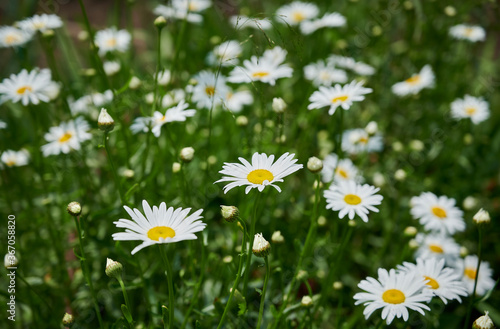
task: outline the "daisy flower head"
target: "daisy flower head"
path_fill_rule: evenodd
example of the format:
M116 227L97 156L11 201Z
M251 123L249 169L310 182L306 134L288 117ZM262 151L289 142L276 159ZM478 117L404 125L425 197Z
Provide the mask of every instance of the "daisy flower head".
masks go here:
M401 82L394 84L391 88L393 93L399 96L414 95L418 94L422 89L426 88L430 88L434 87L434 82L435 78L434 74L430 65L425 65L418 74L414 74L409 78Z
M468 25L464 24L460 24L454 26L449 29L449 34L456 39L463 40L467 40L471 42L484 41L486 36L485 29L480 26Z
M311 34L319 29L327 27L333 28L334 27L341 27L346 25L346 20L344 16L338 13L334 12L335 13L327 13L321 18L308 21L309 20L303 21L300 25L300 29L303 34L307 35Z
M8 167L12 167L17 166L15 167L23 166L27 165L29 161L29 155L28 151L24 150L17 151L11 150L6 150L1 154L0 161Z
M309 101L311 102L308 106L308 110L317 109L329 106L329 114L333 115L339 106L346 110L348 110L353 104L353 102L358 102L365 99L364 95L373 92L372 88L363 88L364 81L357 82L355 80L350 83L342 86L339 83L332 87L328 87L320 86L318 91L316 91L310 96Z
M383 148L383 137L378 133L373 134L375 135L370 135L366 130L361 128L355 129L350 129L343 132L342 143L341 148L342 146L343 151L347 152L350 154L357 154L365 152L380 152Z
M470 296L473 293L474 283L477 275L476 296L482 296L485 294L495 286L495 280L491 277L493 277L493 271L487 261L481 261L479 272L477 272L478 258L476 255L469 255L459 263L458 269L462 275L462 281L465 285Z
M114 233L112 236L114 240L121 241L142 241L142 243L134 248L131 253L133 255L143 248L156 244L171 243L187 240L194 240L198 238L194 233L202 231L207 225L200 220L203 209L198 210L188 216L191 208L184 209L180 208L175 209L172 207L167 208L165 202L162 202L159 207L155 206L151 207L145 199L142 203L144 214L137 208L132 209L125 205L124 208L132 220L126 219L120 219L114 223L117 228L125 228L125 232Z
M163 108L167 108L177 104L186 99L186 94L185 90L180 88L176 88L176 89L171 90L166 94L162 97L161 104Z
M95 35L95 43L99 50L99 55L105 55L106 53L115 51L120 52L125 52L128 50L131 40L131 36L127 30L117 30L115 26L110 28L98 31Z
M188 109L189 104L182 100L179 104L173 107L166 110L165 115L157 111L153 114L152 123L152 130L151 130L155 137L159 137L161 133L161 127L165 124L169 122L173 122L177 121L181 122L186 121L187 117L193 117L197 111L193 109Z
M224 99L222 101L223 106L233 113L237 113L242 111L242 110L245 105L249 105L253 103L253 96L251 92L247 90L235 91L229 90L225 95Z
M32 39L34 33L14 27L10 26L0 26L0 48L4 48L11 47L21 46L25 44Z
M430 192L425 192L417 197L413 197L410 201L411 208L410 212L414 219L419 219L420 224L424 226L425 229L430 231L453 235L454 233L464 231L465 229L465 223L463 219L463 212L455 206L456 200L445 196L437 196Z
M219 74L217 74L207 71L201 71L193 78L197 80L197 84L193 87L192 92L192 101L196 103L198 108L205 108L209 109L213 106L217 106L221 104L222 100L225 96L229 89L226 84L226 78Z
M63 26L63 23L60 17L54 14L44 14L40 15L34 15L33 17L27 18L19 22L18 23L19 27L24 30L33 33L37 31L44 32L48 30L51 30L59 28Z
M336 68L332 65L326 63L320 60L320 61L304 66L304 75L306 80L312 81L315 86L321 86L319 85L327 86L331 86L334 82L340 83L344 83L348 80L346 72L342 70Z
M270 23L269 19L263 19L250 17L243 15L238 15L234 16L230 16L230 22L233 26L233 27L237 29L246 28L251 28L259 30L268 30L272 28L272 24Z
M448 266L454 266L459 257L460 253L460 246L456 243L454 239L448 236L442 234L436 233L427 234L418 233L415 239L419 246L415 254L415 258L429 259L433 258L440 259L444 259Z
M336 154L333 153L326 156L323 162L323 168L321 172L323 182L328 183L334 181L334 182L343 181L353 180L358 183L363 179L359 174L358 170L351 160L347 158L339 160Z
M50 95L52 94L53 82L51 78L51 71L48 69L35 69L29 72L24 68L18 75L12 74L9 78L5 78L0 84L0 93L1 103L9 100L15 103L20 102L25 106L32 104L36 105L42 102L48 102L51 100Z
M415 273L423 277L426 281L426 287L433 295L439 297L445 305L449 300L458 300L461 304L461 300L460 296L466 296L468 295L466 287L461 281L459 276L454 269L445 266L445 260L433 258L427 259L418 258L415 264L406 262L401 266L397 266L399 270L406 273Z
M326 209L331 209L334 211L339 211L339 218L341 219L348 215L349 219L353 220L355 215L358 215L364 222L368 222L368 217L367 215L370 211L375 212L380 212L375 206L380 205L384 197L377 193L380 189L366 184L362 185L352 181L340 181L335 184L331 185L329 189L324 191L324 196L327 202Z
M291 77L294 70L287 64L283 64L286 57L287 51L277 46L272 49L265 51L262 57L252 56L250 60L246 60L243 62L243 66L236 66L231 72L228 81L232 83L247 83L255 81L260 81L264 83L268 83L271 85L275 85L277 79Z
M406 273L402 272L398 273L393 269L389 271L381 268L378 271L378 279L367 277L366 280L362 280L358 285L359 288L365 291L354 295L355 305L363 304L366 307L363 312L367 320L375 310L382 309L381 318L390 324L395 317L400 318L402 317L404 321L408 321L409 315L408 309L413 310L425 315L424 310L430 311L430 308L424 303L428 303L432 298L432 294L428 289L424 289L426 285L424 278L418 276L413 273Z
M241 163L224 163L223 168L219 173L226 176L214 183L225 182L231 182L223 187L225 194L233 188L239 186L246 186L245 193L248 194L252 188L257 188L259 192L262 192L266 186L273 186L279 193L282 190L274 183L283 182L283 178L303 168L303 164L295 164L298 160L294 158L295 154L285 153L274 162L275 156L257 152L252 155L251 163L241 157L239 159Z
M185 20L192 23L201 23L203 20L201 13L202 12L213 5L211 0L174 0L168 5L164 5L160 4L154 9L154 13L163 17L181 20Z
M304 21L313 19L317 17L319 13L319 9L315 4L298 1L294 1L294 2L284 5L277 10L276 14L278 19L281 23L285 23L291 26L298 25Z
M66 154L73 150L79 150L81 142L91 139L92 135L87 131L91 130L89 125L83 118L79 117L74 120L62 123L58 126L50 128L48 133L46 133L44 137L48 143L41 147L44 156L55 155L62 153Z
M219 66L217 65L226 66L233 66L238 64L238 57L240 57L242 53L242 49L239 42L234 40L229 40L231 41L226 41L215 47L211 53L209 53L208 60L209 64Z
M490 114L489 107L488 103L481 98L474 97L469 95L465 95L464 99L457 99L451 103L451 116L457 120L470 118L470 119L474 124L478 124L484 121L489 118Z

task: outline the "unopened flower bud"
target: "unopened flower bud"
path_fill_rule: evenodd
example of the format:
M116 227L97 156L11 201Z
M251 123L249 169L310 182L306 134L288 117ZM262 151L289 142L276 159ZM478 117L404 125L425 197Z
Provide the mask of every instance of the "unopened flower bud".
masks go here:
M475 329L493 329L496 327L495 326L488 314L490 312L486 311L485 310L485 315L482 316L477 319L476 320L473 324L472 328Z
M418 140L413 140L411 141L410 142L410 148L415 151L422 151L424 149L425 145L422 141Z
M445 7L444 11L446 15L451 17L456 15L456 9L452 6L449 6Z
M222 259L223 262L227 264L232 262L233 261L233 257L230 255L226 256Z
M408 237L413 237L418 233L417 228L416 228L412 226L407 226L409 227L406 227L404 231L404 235Z
M239 126L244 126L248 125L248 118L245 116L241 115L236 118L236 124Z
M195 151L194 148L190 147L186 147L180 150L180 158L183 162L188 163L192 161L194 156Z
M278 97L279 98L273 98L272 109L277 113L284 113L287 107L287 104L285 103L283 99Z
M68 313L65 313L62 319L62 324L66 327L71 328L73 325L75 321L74 316Z
M463 202L463 206L466 210L470 210L474 209L477 205L478 204L478 200L475 198L471 196L469 196L465 198Z
M129 88L133 90L135 90L139 88L142 83L140 79L138 77L134 76L130 79L129 86Z
M323 161L316 157L311 157L308 159L307 166L308 170L309 170L313 173L315 173L320 172L323 168Z
M394 175L395 179L399 181L403 181L405 180L407 175L406 176L406 172L402 169L398 169L398 171L397 169Z
M256 256L264 258L269 254L271 246L267 240L263 237L262 233L257 233L254 238L252 249L253 252Z
M333 283L333 289L336 290L341 290L343 287L343 283L341 281L337 281Z
M354 220L349 220L348 222L348 226L352 227L356 227L357 226L357 222Z
M234 222L239 216L239 210L237 207L233 206L227 206L221 205L221 213L223 218L228 222Z
M101 131L108 132L112 131L114 128L114 121L112 117L110 116L105 108L102 108L99 115L98 120L98 127Z
M161 29L167 25L167 23L166 19L162 16L159 16L155 19L154 24L158 29Z
M109 258L107 258L105 272L108 277L115 278L117 278L122 275L121 274L123 267L124 266L120 263Z
M78 32L77 38L81 41L86 41L88 39L89 35L87 31L86 30L82 30Z
M419 243L414 239L411 239L408 243L409 247L412 249L417 249L419 247Z
M273 243L282 243L284 242L284 238L280 231L276 231L272 234L272 238L271 239Z
M317 220L317 222L318 226L322 227L326 225L327 224L327 220L324 216L320 216Z
M490 216L488 212L481 208L473 217L473 221L477 224L487 224L491 222Z
M313 301L311 297L309 296L303 296L302 300L301 301L301 305L304 307L311 307L313 303Z
M172 171L173 173L177 173L180 172L181 168L181 164L177 162L174 162L172 165Z
M16 266L20 263L19 262L16 256L12 254L9 253L5 255L4 260L4 264L5 268L14 267L18 267Z
M67 207L67 211L71 216L75 216L75 217L80 215L82 211L82 207L81 207L80 203L74 201L74 202L69 203Z
M401 152L404 148L403 144L401 142L397 141L392 144L392 146L393 150L397 152Z
M370 121L365 128L365 130L369 135L373 135L377 133L378 129L378 124L374 121Z
M383 174L379 172L375 172L373 176L373 181L374 185L378 187L382 187L386 183L385 178Z
M467 256L469 254L469 250L466 247L462 246L460 248L460 257L464 257L463 258Z

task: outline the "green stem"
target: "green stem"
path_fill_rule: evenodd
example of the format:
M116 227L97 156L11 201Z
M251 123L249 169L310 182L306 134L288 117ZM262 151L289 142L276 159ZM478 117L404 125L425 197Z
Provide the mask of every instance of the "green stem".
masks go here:
M470 297L468 306L467 311L466 320L464 323L464 329L470 328L470 325L468 325L470 320L471 315L473 306L474 305L477 285L479 272L481 263L481 259L482 251L481 247L482 241L482 227L478 227L478 261L477 265L476 270L473 289L472 293Z
M252 256L251 247L252 249L255 233L255 228L257 220L257 213L258 205L260 200L261 192L256 192L258 193L254 204L254 209L253 216L250 228L249 240L249 244L246 263L245 268L244 278L243 289L242 293L245 294L247 289L249 277L251 262Z
M265 302L265 297L268 281L270 274L270 268L268 258L268 256L264 257L266 268L266 273L261 297L259 313L258 320L256 328L258 329L260 328L263 315L264 306Z
M116 187L119 193L120 199L122 204L126 204L126 201L122 191L120 181L113 162L109 148L108 141L108 136L109 132L105 131L107 132L104 132L104 144L108 159L112 172Z
M125 302L125 306L126 305L131 317L132 317L131 311L131 307L125 287L124 283L121 277L117 275L117 279L121 287ZM133 318L129 324L132 329L133 320Z
M169 324L168 328L173 329L174 315L174 293L172 275L173 277L173 272L172 268L165 251L161 244L158 244L158 246L165 268L165 273L167 277L168 285L169 303L168 307L169 313L169 318L168 320Z
M338 155L338 161L340 161L343 157L342 143L343 135L343 122L344 110L341 108L339 108L340 113L339 117L339 121L338 138L338 146L336 151Z

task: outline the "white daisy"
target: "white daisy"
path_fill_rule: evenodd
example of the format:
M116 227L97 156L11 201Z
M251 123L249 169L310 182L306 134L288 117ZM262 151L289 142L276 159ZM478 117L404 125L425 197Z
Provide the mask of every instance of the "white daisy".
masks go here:
M352 181L339 181L335 184L332 184L329 189L324 191L324 196L327 202L326 209L331 209L334 211L339 211L339 218L341 219L348 215L349 219L352 220L356 214L365 222L368 222L368 217L367 215L370 211L375 212L380 212L375 206L380 205L384 197L375 193L379 191L379 188L376 188L367 184L362 185Z
M481 264L479 269L479 273L477 273L478 257L475 255L469 255L458 264L458 269L462 275L462 281L466 286L470 296L473 292L474 282L477 275L478 277L476 289L476 296L482 296L485 294L495 286L495 280L491 277L493 277L493 271L490 267L489 263L485 261L481 261Z
M486 36L485 30L480 26L476 26L463 24L459 24L454 26L449 29L449 34L456 39L465 40L472 41L470 42L484 41Z
M56 15L52 14L43 14L41 15L34 15L33 17L27 18L19 22L18 23L19 27L24 30L30 32L34 32L38 31L43 32L50 29L56 29L62 27L63 23L60 17Z
M356 61L351 57L342 56L338 55L330 55L327 59L328 63L337 67L338 67L346 69L353 70L356 64Z
M222 43L214 48L212 52L209 53L207 60L210 65L219 66L217 65L226 66L233 66L238 64L238 57L240 57L242 53L242 49L238 41L231 40Z
M272 25L269 19L263 19L248 17L244 15L238 15L236 16L231 16L230 18L230 22L233 26L233 27L237 29L246 28L253 28L259 30L268 30L272 28Z
M99 50L99 54L103 55L109 52L117 51L120 52L126 52L130 46L131 38L130 33L126 30L117 30L115 26L110 28L98 31L95 35L95 43Z
M363 179L359 174L358 170L351 160L347 158L338 161L338 156L333 153L326 156L323 162L323 168L321 172L323 182L328 183L334 181L336 182L346 180L353 180L358 183Z
M319 9L315 4L296 1L292 2L292 3L284 5L277 10L276 14L279 22L294 26L299 24L306 20L310 20L316 18L319 13Z
M159 72L154 74L157 75L157 81L158 85L163 86L165 86L169 84L171 79L171 71L166 69ZM155 77L156 79L156 76Z
M225 95L224 99L222 101L222 105L230 111L234 113L242 112L241 111L245 105L249 105L253 103L253 96L251 92L247 90L233 91L229 90Z
M5 123L5 122L0 120L0 129L6 129L7 127L7 123Z
M434 87L434 82L435 78L434 74L430 65L425 65L418 74L414 74L409 78L401 82L394 84L391 88L393 93L399 96L414 95L419 93L422 89L426 88L430 88Z
M404 321L408 321L409 317L408 309L413 310L425 315L424 310L430 311L430 308L424 304L429 302L432 298L432 294L428 289L424 289L426 285L423 277L419 277L412 273L397 273L393 268L389 271L380 268L378 271L378 280L368 277L359 283L358 287L367 292L358 293L354 295L355 305L363 304L366 307L363 312L366 319L376 310L382 308L381 318L390 324L395 317L400 318L402 317Z
M250 60L245 60L243 63L243 67L239 66L234 68L227 81L234 83L238 83L258 81L272 85L275 85L276 80L278 79L292 76L293 70L288 64L282 64L286 57L287 52L278 46L264 52L263 56L259 58L253 55Z
M221 104L222 100L225 96L229 89L226 84L226 79L222 75L213 73L208 71L200 71L194 78L197 82L192 91L192 101L196 103L198 108L205 108L209 109L213 106L217 106Z
M327 86L331 86L334 82L340 83L344 83L348 80L346 72L342 70L337 69L332 65L326 64L325 61L320 60L318 62L307 65L304 68L304 75L307 80L312 81L315 86L321 86L319 85Z
M21 46L25 44L32 39L33 33L15 27L9 26L0 26L0 48L12 47Z
M103 64L103 68L106 75L108 76L112 76L119 72L121 68L121 64L117 61L105 61Z
M383 140L382 136L378 133L372 135L368 134L365 129L359 128L355 129L350 129L343 132L342 143L342 150L351 154L357 154L365 152L380 152L383 148Z
M445 234L452 234L466 230L465 229L465 223L463 219L463 212L455 206L456 202L454 199L443 196L438 197L434 194L430 192L425 192L417 197L412 197L411 202L410 200L411 208L410 212L414 219L419 219L420 223L427 230L438 232Z
M226 176L214 183L223 182L231 182L223 188L225 193L237 186L247 186L244 193L248 194L252 188L257 188L261 193L266 186L272 186L280 193L281 189L273 183L283 182L283 178L303 168L303 164L294 164L298 161L294 158L295 154L284 153L280 158L273 163L275 156L273 155L268 156L264 153L260 154L257 152L252 155L252 163L241 157L239 159L242 164L236 163L224 163L223 170L218 172Z
M23 149L19 151L9 150L5 150L2 154L0 158L0 161L8 167L20 166L24 166L28 164L29 160L29 152Z
M48 143L41 147L44 156L55 155L62 153L66 154L73 150L79 150L81 142L91 139L92 135L87 131L91 130L89 125L83 118L79 117L74 120L62 123L58 126L50 128L48 133L46 133L44 137Z
M186 20L192 23L201 23L203 19L201 12L212 6L212 0L173 0L170 5L158 5L154 10L155 15L160 15L166 18L170 18L182 20Z
M25 106L29 104L38 104L41 102L49 102L50 100L49 94L51 93L51 89L53 85L53 81L51 79L51 71L48 69L35 69L29 72L24 69L17 75L11 74L10 78L4 79L0 84L0 93L1 103L10 100L14 103L20 102Z
M415 254L416 258L428 259L433 258L440 259L444 259L448 266L454 266L459 257L460 253L460 246L455 242L453 238L447 236L442 234L438 234L434 233L428 234L418 233L415 239L419 246Z
M114 233L112 236L114 240L123 241L144 241L132 250L131 254L133 255L143 248L156 244L171 243L187 240L194 240L198 238L194 233L202 231L207 225L200 220L203 209L198 210L188 216L191 208L184 209L180 208L175 209L172 207L167 208L165 202L162 202L159 207L155 206L151 208L147 201L142 202L144 214L137 208L132 209L125 205L124 208L133 220L120 219L114 223L117 228L126 228L125 232Z
M329 114L333 115L339 106L346 110L347 110L352 106L353 102L361 101L365 99L364 95L372 92L372 88L363 88L364 81L357 82L355 80L350 83L343 86L337 84L333 87L328 87L320 86L318 91L316 91L310 96L309 101L311 102L308 106L308 110L317 109L329 106Z
M314 32L319 29L327 27L340 27L346 25L346 20L344 16L338 13L334 12L335 13L327 13L321 18L309 21L308 20L300 22L300 28L302 33L306 35L312 34Z
M454 269L445 266L445 259L438 260L434 258L428 259L417 258L416 264L405 262L404 261L403 266L398 266L398 269L406 273L415 273L423 277L426 281L426 288L434 295L440 298L444 304L447 304L448 300L453 300L455 299L461 302L460 296L466 296L468 295L466 287L460 280L461 279Z
M489 118L490 114L489 107L488 103L481 98L477 98L469 95L465 95L463 99L457 99L451 103L451 116L458 120L466 118L470 118L474 124L478 124L483 121Z
M167 108L177 104L186 99L186 92L182 89L179 88L171 90L166 94L164 95L161 101L161 104L163 108Z
M363 62L357 62L353 65L355 66L351 69L357 74L363 76L370 76L374 74L375 72L375 68Z

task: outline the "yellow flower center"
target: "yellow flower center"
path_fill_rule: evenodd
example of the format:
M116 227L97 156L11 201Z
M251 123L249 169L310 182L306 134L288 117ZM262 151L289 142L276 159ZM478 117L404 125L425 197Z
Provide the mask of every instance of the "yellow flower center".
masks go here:
M292 15L293 20L296 22L300 22L306 19L305 15L300 12L294 12Z
M63 143L67 142L71 139L73 135L69 132L67 132L62 136L58 139L59 143Z
M16 161L12 160L8 160L6 163L7 166L10 167L14 166L16 163Z
M106 45L110 47L112 47L116 46L116 44L117 42L115 38L110 38L112 39L109 39L106 41Z
M191 11L196 11L198 10L198 6L195 4L196 3L190 2L188 6L188 10Z
M423 277L427 280L429 280L430 281L425 284L433 289L438 289L439 287L439 285L437 281L430 277L426 276Z
M213 96L215 93L215 87L213 86L207 86L205 89L206 94L210 96Z
M5 37L5 43L7 44L11 44L19 41L20 39L18 35L14 34L10 34Z
M358 139L358 143L365 144L367 144L369 140L367 137L361 137Z
M257 169L252 171L248 174L247 179L250 182L254 184L261 184L265 181L267 181L271 182L274 178L273 174L269 171L265 169Z
M382 298L386 303L395 304L400 304L404 302L405 300L405 296L403 292L397 289L391 289L387 290L383 293Z
M29 86L22 86L24 87L20 87L17 91L16 90L17 94L21 95L26 93L27 92L31 92L32 90L33 89Z
M352 194L347 194L346 196L345 194L344 200L347 204L351 205L355 205L360 204L362 200L361 199L359 196Z
M149 239L156 241L160 241L160 238L164 239L168 238L172 238L176 235L174 230L172 228L164 226L157 226L150 229L147 234Z
M43 22L37 22L33 23L33 26L38 29L44 28L45 27L45 23Z
M477 273L475 268L471 268L469 267L464 269L464 275L468 277L469 279L474 280L476 277Z
M339 96L334 98L330 101L333 103L339 102L343 102L347 100L348 98L348 96Z
M444 251L441 246L434 244L430 244L429 247L430 250L435 253L440 253L440 254L444 252Z
M433 206L435 207L432 207L432 213L437 217L441 219L443 219L447 217L447 213L446 212L443 208L437 206Z
M348 178L348 173L344 170L343 169L338 167L336 170L336 174L337 174L344 178Z
M409 84L414 85L420 82L420 77L419 75L415 75L405 80L405 82Z
M477 109L472 107L467 108L465 110L466 114L470 116L474 115L477 111Z
M464 32L465 36L470 36L473 32L473 28L468 27L466 28L465 28Z
M252 75L253 78L261 78L265 77L269 75L269 72L261 71L257 72L254 72Z
M233 93L229 92L226 96L227 101L228 100L232 98L233 97Z

